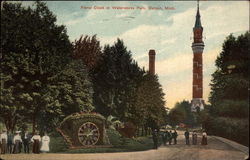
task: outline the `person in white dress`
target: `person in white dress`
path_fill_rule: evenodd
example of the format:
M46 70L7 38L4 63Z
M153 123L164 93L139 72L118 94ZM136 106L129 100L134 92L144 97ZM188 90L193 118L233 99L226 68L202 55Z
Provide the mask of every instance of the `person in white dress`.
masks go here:
M202 134L202 139L201 144L203 145L207 145L207 134L204 130Z
M7 141L8 139L6 130L3 130L3 132L0 136L1 151L2 155L3 154L7 153Z
M43 152L49 152L49 148L50 138L47 134L46 132L45 134L42 138L42 145L40 150Z

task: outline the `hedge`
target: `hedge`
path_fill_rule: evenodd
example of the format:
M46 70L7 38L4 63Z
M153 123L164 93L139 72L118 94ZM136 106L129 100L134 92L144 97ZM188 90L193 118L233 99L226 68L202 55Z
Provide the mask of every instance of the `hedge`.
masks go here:
M241 119L239 118L218 117L215 117L209 119L204 126L207 131L208 134L223 137L237 142L246 146L249 146L249 125L248 118Z

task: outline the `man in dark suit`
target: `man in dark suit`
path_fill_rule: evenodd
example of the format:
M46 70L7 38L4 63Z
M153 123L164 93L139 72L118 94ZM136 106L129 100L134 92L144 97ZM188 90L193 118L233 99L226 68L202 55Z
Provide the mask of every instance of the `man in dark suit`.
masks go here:
M178 135L176 130L174 130L173 134L174 144L177 144L177 137Z
M185 132L186 133L184 133L186 141L186 145L189 145L189 132L187 128Z
M29 153L29 146L31 138L31 135L27 132L29 131L25 131L25 132L22 137L23 144L24 150L25 153Z
M153 137L154 149L158 149L158 133L157 129L154 129L153 132L153 136L152 134Z
M169 145L173 144L172 143L172 139L173 137L171 129L169 132Z
M7 145L8 153L12 153L13 143L13 137L14 137L12 133L9 131L8 132L8 136L7 134L8 138Z

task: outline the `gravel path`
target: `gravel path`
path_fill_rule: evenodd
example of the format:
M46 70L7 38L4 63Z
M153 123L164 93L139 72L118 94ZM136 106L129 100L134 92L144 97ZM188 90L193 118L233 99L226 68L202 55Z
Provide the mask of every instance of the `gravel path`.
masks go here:
M162 146L157 150L152 150L137 152L108 153L84 154L38 154L40 155L34 154L29 154L1 155L0 157L5 160L244 160L247 155L244 153L234 148L227 144L222 142L217 139L212 137L208 137L208 146L194 145L190 145L188 146L184 144L184 136L180 134L177 145L172 145ZM198 139L200 143L200 136Z

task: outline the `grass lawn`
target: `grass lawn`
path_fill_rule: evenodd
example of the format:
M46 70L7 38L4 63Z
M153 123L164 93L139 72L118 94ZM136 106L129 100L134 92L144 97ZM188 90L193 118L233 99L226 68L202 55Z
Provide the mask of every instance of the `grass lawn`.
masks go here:
M113 146L114 147L104 148L94 148L74 149L68 149L66 144L64 141L63 137L56 133L50 136L51 137L50 148L50 152L53 153L99 153L118 152L124 152L139 151L148 150L153 148L153 143L152 136L141 137L133 138L129 138L121 137L121 136L117 131L113 130L107 130L107 133L109 137L110 142ZM159 140L161 139L160 137Z

